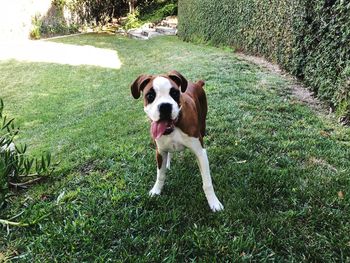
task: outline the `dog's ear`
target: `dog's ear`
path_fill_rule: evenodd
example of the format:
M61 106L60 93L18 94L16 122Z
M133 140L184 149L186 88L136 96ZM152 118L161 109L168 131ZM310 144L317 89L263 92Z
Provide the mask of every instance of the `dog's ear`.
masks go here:
M187 88L188 82L184 76L178 72L174 70L168 73L169 78L173 80L178 86L180 86L182 92L185 92Z
M141 92L149 82L151 80L152 76L150 75L141 75L132 83L131 88L131 90L132 96L136 99L140 98Z

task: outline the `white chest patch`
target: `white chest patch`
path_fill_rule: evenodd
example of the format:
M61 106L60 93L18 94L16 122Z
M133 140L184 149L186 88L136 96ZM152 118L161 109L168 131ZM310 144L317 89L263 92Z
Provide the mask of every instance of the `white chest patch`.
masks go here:
M194 138L190 137L186 134L182 132L179 128L175 127L174 131L171 134L162 136L158 139L156 139L156 143L159 150L161 151L168 152L172 152L181 151L185 149L185 147L190 147Z

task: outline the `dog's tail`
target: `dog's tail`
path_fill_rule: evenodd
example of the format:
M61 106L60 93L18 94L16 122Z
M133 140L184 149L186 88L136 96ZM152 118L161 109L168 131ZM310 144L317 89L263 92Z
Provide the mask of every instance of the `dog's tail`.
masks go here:
M196 84L200 86L201 87L203 87L205 84L204 80L199 80L199 82L198 80Z

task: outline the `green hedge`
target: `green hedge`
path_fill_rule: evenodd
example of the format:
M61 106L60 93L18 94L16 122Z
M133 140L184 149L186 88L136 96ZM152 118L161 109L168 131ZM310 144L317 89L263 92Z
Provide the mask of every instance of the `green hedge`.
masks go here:
M345 0L290 0L273 1L269 0L253 0L249 1L239 0L223 0L219 1L205 0L179 0L178 8L179 24L179 36L187 41L209 42L215 45L229 45L238 50L261 55L268 59L281 65L287 71L304 80L307 85L320 97L336 107L338 114L350 116L350 2Z

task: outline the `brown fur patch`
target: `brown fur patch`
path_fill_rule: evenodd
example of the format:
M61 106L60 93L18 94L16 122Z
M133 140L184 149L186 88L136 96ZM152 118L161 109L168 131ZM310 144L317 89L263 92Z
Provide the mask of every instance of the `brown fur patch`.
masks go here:
M157 149L156 153L156 157L158 169L160 169L162 166L163 159L161 155L161 153L160 155Z
M176 124L183 132L192 137L199 138L203 145L203 138L205 135L206 123L207 105L207 101L205 93L203 88L204 82L200 81L196 83L189 83L186 92L181 95L180 102L182 106L181 114L179 120Z

